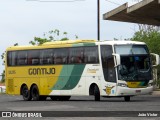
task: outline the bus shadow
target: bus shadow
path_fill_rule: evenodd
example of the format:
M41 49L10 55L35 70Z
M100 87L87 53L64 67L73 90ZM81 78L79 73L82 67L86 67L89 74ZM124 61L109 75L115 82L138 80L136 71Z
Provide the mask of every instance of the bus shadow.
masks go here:
M101 103L106 102L107 104L107 102L111 103L116 102L114 103L123 102L129 103L140 102L148 102L152 101L152 102L155 100L146 100L148 99L144 100L132 100L127 102L123 100L117 100L119 99L115 100L116 99L112 100L113 99L109 100L110 99L105 100L95 101L91 99L89 100L90 99L85 100L87 99L82 99L76 100L78 99L73 99L66 101L58 101L60 100L54 101L49 99L45 100L37 101L31 101L33 100L29 101L25 101L22 99L19 99L17 100L6 101L9 102L16 102L14 103L20 102L24 102L22 103L27 102L25 103L34 102L58 102L56 103L63 102L67 102L65 103L74 102L86 102Z

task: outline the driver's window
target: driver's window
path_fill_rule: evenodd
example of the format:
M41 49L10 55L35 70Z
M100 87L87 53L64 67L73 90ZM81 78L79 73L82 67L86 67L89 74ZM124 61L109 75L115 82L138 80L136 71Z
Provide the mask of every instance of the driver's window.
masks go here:
M104 76L104 77L107 82L116 82L115 71L114 65L115 67L114 63L114 59L112 55L113 51L112 53L112 46L110 45L104 45L102 46L101 47L101 51L102 65Z

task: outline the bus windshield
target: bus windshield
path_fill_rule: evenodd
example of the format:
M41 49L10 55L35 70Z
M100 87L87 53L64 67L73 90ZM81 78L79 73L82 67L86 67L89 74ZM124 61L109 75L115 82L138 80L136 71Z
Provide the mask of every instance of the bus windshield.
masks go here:
M152 75L151 64L148 50L146 45L117 45L116 44L115 49L116 54L120 54L121 64L120 66L119 64L117 71L118 69L118 76L119 80L132 81L139 81L150 80L152 79Z

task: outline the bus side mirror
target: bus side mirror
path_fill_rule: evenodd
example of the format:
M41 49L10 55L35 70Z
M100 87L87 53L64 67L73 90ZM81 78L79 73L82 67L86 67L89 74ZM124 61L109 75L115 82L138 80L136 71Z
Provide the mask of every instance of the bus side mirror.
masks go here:
M152 59L152 63L153 65L152 66L154 67L158 65L159 65L160 62L159 55L154 53L150 53Z
M121 63L120 55L118 54L112 54L115 58L116 61L115 66L116 67L120 65Z

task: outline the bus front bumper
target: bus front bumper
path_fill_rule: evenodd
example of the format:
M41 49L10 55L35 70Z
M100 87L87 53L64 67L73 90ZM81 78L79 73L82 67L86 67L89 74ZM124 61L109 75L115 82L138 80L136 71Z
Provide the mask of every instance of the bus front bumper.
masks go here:
M134 88L122 87L118 86L117 89L117 94L116 92L117 96L129 96L140 95L151 94L153 91L153 86L144 88Z

